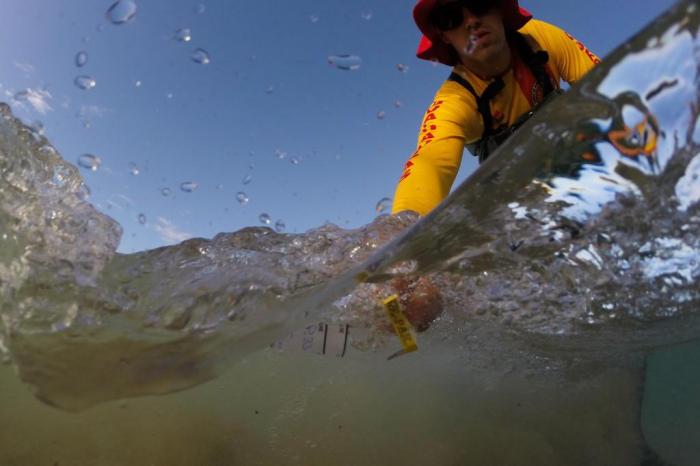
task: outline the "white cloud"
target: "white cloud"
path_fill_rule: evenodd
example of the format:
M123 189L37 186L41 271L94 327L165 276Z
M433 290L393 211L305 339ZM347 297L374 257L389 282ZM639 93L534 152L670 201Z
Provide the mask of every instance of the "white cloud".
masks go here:
M40 114L44 115L53 110L49 102L52 98L50 92L44 89L36 89L28 88L22 91L14 93L9 90L5 90L5 95L13 99L16 108L26 110L28 105Z
M27 99L34 109L40 114L45 115L48 111L52 111L53 109L49 103L52 98L51 94L48 91L44 90L27 89Z
M193 237L192 234L179 230L171 221L163 217L158 217L154 228L164 242L168 244L176 244Z

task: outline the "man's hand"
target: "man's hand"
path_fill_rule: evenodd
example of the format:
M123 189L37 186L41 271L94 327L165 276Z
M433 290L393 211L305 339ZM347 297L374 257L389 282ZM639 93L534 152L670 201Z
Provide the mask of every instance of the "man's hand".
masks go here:
M442 298L438 288L426 277L411 280L401 277L393 280L391 283L396 290L400 300L404 314L418 332L426 331L433 321L442 313L443 307Z

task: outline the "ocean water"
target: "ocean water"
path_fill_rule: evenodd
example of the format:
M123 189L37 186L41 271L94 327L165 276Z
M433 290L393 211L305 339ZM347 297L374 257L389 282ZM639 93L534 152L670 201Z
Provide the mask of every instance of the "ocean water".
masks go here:
M0 371L0 465L96 465L371 464L640 464L651 448L672 464L693 464L693 419L669 423L663 413L694 407L692 371L671 356L682 351L689 362L700 334L700 186L698 2L683 1L619 49L566 94L551 102L439 207L420 221L413 215L383 216L355 231L328 224L302 234L282 234L268 228L251 228L136 254L117 254L121 226L89 204L82 177L41 135L15 118L7 106L0 107L0 239L0 350L5 364ZM441 296L442 313L417 335L419 351L387 360L399 347L380 302L397 291L396 278L427 277ZM344 358L304 351L287 336L319 324L350 329ZM675 366L676 382L663 371Z

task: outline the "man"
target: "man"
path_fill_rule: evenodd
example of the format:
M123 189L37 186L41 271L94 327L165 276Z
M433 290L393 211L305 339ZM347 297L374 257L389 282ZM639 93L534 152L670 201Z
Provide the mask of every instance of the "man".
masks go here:
M572 83L578 80L600 60L584 46L558 27L533 19L530 13L519 6L517 0L419 0L413 11L415 22L423 34L417 53L418 58L439 62L453 67L451 75L438 91L423 120L417 148L406 164L394 196L393 213L409 210L425 215L447 196L457 173L465 145L482 163L498 145L503 142L546 96L559 89L560 80Z
M447 196L457 173L465 145L481 162L518 127L547 96L558 90L560 81L574 83L600 61L585 46L557 27L534 19L530 13L519 6L517 0L419 0L413 11L415 21L423 34L417 53L418 58L439 62L453 67L448 80L442 85L424 117L416 150L406 164L394 196L393 213L412 211L425 215ZM425 330L442 313L442 300L439 290L426 276L416 280L398 279L391 283L397 291L408 319L420 331Z

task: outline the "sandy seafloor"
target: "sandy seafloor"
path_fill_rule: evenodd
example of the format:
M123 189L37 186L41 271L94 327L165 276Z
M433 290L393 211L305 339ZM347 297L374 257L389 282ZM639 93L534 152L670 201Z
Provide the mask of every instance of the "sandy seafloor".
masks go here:
M478 464L519 465L640 465L639 404L639 373L609 370L585 381L567 381L557 374L523 378L514 373L500 375L492 380L480 378L479 372L460 371L451 355L416 354L385 363L367 364L366 355L356 360L306 354L283 354L270 349L252 355L216 380L179 393L104 403L79 413L67 413L39 402L6 365L0 371L0 464L4 466L131 466L308 465L455 465Z

